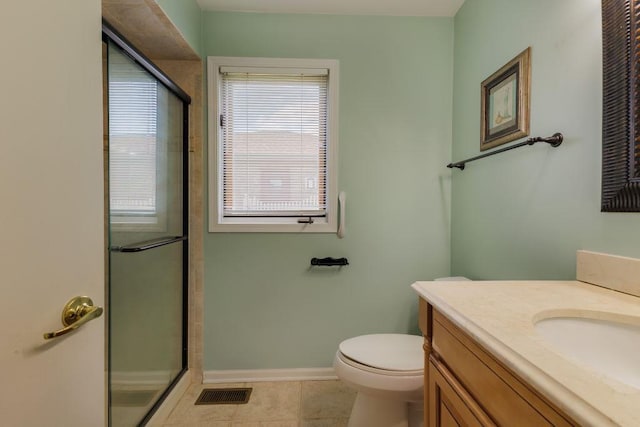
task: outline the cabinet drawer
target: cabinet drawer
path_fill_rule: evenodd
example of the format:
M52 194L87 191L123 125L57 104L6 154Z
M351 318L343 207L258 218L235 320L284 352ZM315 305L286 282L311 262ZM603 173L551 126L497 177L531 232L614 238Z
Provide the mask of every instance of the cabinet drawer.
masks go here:
M429 373L429 393L430 397L428 410L429 414L428 427L491 427L496 426L466 391L455 379L445 366L435 359L431 358L428 365Z
M486 412L496 424L505 426L516 425L520 427L563 426L574 425L557 411L546 401L503 366L444 316L434 309L433 316L433 350L435 358L442 361L475 400Z

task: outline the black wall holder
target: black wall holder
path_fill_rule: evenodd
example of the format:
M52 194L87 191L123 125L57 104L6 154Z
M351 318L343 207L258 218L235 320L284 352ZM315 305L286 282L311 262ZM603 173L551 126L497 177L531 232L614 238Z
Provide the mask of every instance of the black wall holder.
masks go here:
M484 154L461 161L451 163L446 166L449 168L457 168L464 171L466 163L484 158L527 145L532 145L538 142L544 142L549 144L553 147L558 147L563 141L563 134L558 132L549 137L532 137L520 143Z
M347 258L337 258L328 257L324 258L312 258L310 262L311 266L344 266L349 265Z

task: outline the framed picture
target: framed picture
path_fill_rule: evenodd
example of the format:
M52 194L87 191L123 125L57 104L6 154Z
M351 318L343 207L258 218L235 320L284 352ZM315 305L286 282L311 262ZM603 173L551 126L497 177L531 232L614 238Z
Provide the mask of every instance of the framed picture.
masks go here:
M529 135L530 119L530 75L531 71L530 62L530 49L529 47L481 83L481 127L480 150L486 150Z

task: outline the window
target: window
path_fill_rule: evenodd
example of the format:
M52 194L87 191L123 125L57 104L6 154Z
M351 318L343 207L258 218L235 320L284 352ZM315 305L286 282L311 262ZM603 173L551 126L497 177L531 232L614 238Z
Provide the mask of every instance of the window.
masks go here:
M210 231L271 232L335 232L337 225L337 81L338 63L332 60L317 60L209 57L208 61L209 73L209 148L209 209Z
M158 186L159 182L158 169L159 153L157 116L160 95L157 81L146 71L116 49L110 46L109 65L109 184L111 223L119 230L130 229L156 230L159 226Z

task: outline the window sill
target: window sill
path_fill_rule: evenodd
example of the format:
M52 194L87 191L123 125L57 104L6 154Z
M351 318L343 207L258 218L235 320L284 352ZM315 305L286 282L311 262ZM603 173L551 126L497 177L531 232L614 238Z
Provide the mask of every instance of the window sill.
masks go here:
M258 233L337 233L337 224L330 222L318 222L311 224L285 223L276 223L270 222L258 223L254 221L250 223L235 220L237 221L229 221L212 223L209 227L209 232L235 232Z
M166 224L159 222L148 223L142 222L116 222L114 221L110 223L111 230L115 232L166 232L167 228Z

